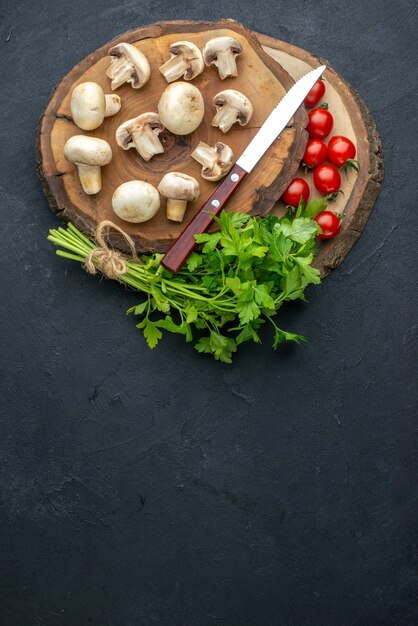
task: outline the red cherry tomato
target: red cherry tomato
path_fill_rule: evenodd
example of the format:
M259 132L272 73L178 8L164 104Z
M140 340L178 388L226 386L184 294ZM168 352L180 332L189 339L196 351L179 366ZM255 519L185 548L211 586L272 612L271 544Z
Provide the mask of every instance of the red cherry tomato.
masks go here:
M309 185L304 179L300 178L294 178L290 184L283 194L282 198L285 204L295 207L299 205L300 200L301 196L305 204L307 203L310 193Z
M304 104L309 107L315 106L322 98L325 92L325 84L323 80L319 79L313 86L304 100Z
M327 109L323 108L315 108L308 113L309 121L306 129L311 137L317 139L323 139L328 136L332 129L333 125L333 118L331 114Z
M340 229L340 220L336 214L332 212L328 211L323 211L314 218L317 223L320 227L322 231L318 236L319 238L324 239L329 239L335 237L339 233Z
M352 141L344 136L333 136L329 141L327 151L328 149L328 158L331 163L338 167L341 167L345 165L347 160L353 160L356 154L356 149Z
M314 185L319 192L323 194L331 194L336 192L339 190L341 183L341 177L339 171L333 165L327 164L318 166L314 171L313 176Z
M320 165L325 161L327 154L327 149L326 145L322 140L318 139L310 139L307 143L304 155L302 160L303 164L311 168L314 168Z

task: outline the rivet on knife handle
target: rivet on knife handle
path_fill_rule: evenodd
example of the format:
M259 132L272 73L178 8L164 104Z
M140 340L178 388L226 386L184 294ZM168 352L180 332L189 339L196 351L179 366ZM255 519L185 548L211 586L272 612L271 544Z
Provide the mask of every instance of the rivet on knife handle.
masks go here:
M196 215L186 227L176 241L167 252L163 258L161 263L165 268L174 273L178 272L196 245L195 239L195 235L205 232L211 224L213 220L213 215L218 215L226 203L230 196L246 175L246 171L236 164L226 177L215 189L209 198Z

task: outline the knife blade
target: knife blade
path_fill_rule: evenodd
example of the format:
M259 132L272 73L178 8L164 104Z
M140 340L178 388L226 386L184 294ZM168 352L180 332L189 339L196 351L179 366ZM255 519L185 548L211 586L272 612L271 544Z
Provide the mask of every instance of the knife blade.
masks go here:
M205 232L212 223L214 215L218 215L235 189L255 166L271 145L287 125L315 83L325 70L327 66L323 65L306 74L296 82L275 107L228 174L216 188L199 211L186 227L164 256L161 263L165 268L173 273L177 273L181 268L196 245L195 235Z

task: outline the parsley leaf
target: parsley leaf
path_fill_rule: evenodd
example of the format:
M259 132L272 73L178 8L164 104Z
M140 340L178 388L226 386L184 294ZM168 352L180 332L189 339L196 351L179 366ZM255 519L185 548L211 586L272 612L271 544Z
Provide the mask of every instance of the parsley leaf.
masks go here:
M148 345L151 349L155 347L160 339L162 338L162 332L155 323L148 319L147 318L143 333Z
M270 309L274 309L274 301L270 294L270 292L267 284L263 284L259 285L253 285L254 295L255 302L262 307L266 307Z
M308 202L303 212L304 216L312 219L321 212L325 210L327 206L327 197L325 196L318 199L314 199Z
M315 236L318 231L317 223L306 217L299 217L292 221L288 219L283 220L276 228L280 228L281 232L287 237L296 242L303 244Z
M232 353L237 351L237 346L235 340L225 336L217 332L211 331L209 337L202 337L196 345L195 347L198 352L203 352L212 354L216 360L220 360L226 363L232 363Z
M202 256L196 253L197 252L192 252L192 253L186 262L186 266L189 271L192 272L200 265L202 264L203 260Z
M289 255L292 248L292 241L286 237L284 233L277 231L273 231L270 246L270 255L272 259L281 263L285 262Z
M295 257L295 261L299 267L300 271L306 278L310 283L319 284L320 282L320 273L318 269L311 266L312 260L314 258L310 255L306 257L298 256L300 257Z

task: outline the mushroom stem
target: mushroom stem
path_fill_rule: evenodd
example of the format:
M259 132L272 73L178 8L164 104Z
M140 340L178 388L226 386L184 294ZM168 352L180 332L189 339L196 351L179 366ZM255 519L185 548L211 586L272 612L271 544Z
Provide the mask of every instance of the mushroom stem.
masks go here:
M124 61L119 66L118 62L121 60L119 59L116 63L111 65L108 71L109 73L111 71L111 73L107 75L110 76L112 80L111 85L112 89L114 90L118 88L127 81L132 75L133 69L131 64L126 62L126 59L121 59Z
M105 110L104 117L112 116L119 112L121 108L121 101L120 97L115 94L105 94Z
M187 202L186 200L172 199L168 198L166 205L166 215L169 220L178 222L182 222L186 210Z
M91 165L77 164L78 172L80 181L84 191L86 194L91 195L97 194L101 189L101 167L97 165Z
M231 127L237 120L237 110L231 106L225 105L218 109L218 110L212 121L212 126L218 127L224 133L228 132Z
M177 80L182 77L189 68L189 63L185 62L184 57L180 55L176 55L171 58L159 68L160 71L168 82L170 83Z
M217 155L215 150L203 142L199 142L199 143L194 151L191 156L204 167L212 167L214 159Z
M219 51L217 55L217 64L219 75L222 80L228 77L234 77L238 76L238 73L236 63L235 56L232 51L229 49L224 51Z
M145 125L141 128L136 128L131 130L132 139L139 154L145 161L149 161L153 156L164 152L164 149L157 135L150 126Z

